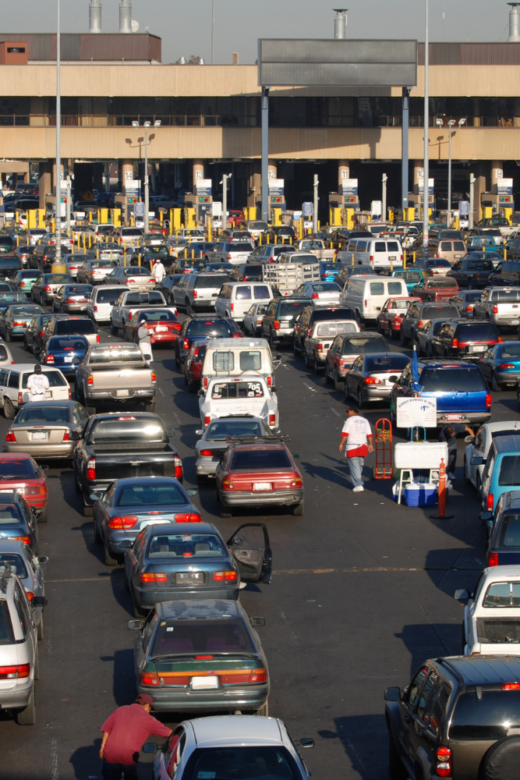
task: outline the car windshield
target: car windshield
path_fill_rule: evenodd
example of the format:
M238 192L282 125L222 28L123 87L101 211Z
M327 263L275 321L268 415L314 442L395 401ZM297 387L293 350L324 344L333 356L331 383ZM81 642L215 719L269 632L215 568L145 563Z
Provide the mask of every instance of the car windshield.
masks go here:
M516 486L520 485L520 456L516 455L504 455L501 460L498 484L501 486Z
M286 451L282 449L258 449L246 450L238 449L233 455L231 466L232 471L241 469L248 470L270 470L291 468L292 466L290 459Z
M21 478L26 478L33 479L37 476L35 468L32 460L26 459L13 459L5 461L0 459L0 480L5 480Z
M232 335L230 327L225 321L218 320L214 321L192 320L187 327L186 335L191 338L204 337L228 337Z
M428 367L424 368L420 376L420 383L426 392L482 392L487 390L484 378L478 368L467 368L461 367L432 368Z
M22 557L18 554L0 553L0 574L1 576L9 565L12 573L23 579L28 577L27 569Z
M460 326L457 336L457 340L462 343L476 341L497 342L500 337L498 330L493 324L480 323L478 324L471 324Z
M202 654L208 653L215 654L252 654L254 650L250 639L241 621L227 617L220 620L198 620L180 621L166 620L162 621L157 632L152 653L153 658L159 656ZM214 770L210 775L217 780L217 775ZM222 777L233 777L234 775L219 775L218 780ZM168 539L176 537L154 537L154 541L158 538ZM192 778L201 778L200 773L196 773ZM207 773L201 777L210 777Z
M349 337L344 339L342 351L343 355L368 353L385 352L387 351L387 346L383 338L373 337Z
M96 421L91 430L89 440L90 444L105 442L111 443L127 441L149 443L168 443L168 437L162 425L153 417L146 418L122 417L114 417L112 419Z
M32 405L22 409L18 414L16 418L16 424L31 424L35 423L44 424L63 424L69 422L69 409L66 407L46 406L36 406Z
M100 365L110 363L128 363L143 364L143 354L138 348L131 346L126 347L119 345L114 345L106 348L96 349L91 352L89 360L89 364L94 365Z
M45 368L43 372L48 379L50 388L57 387L62 387L68 385L64 377L59 370L46 370ZM27 390L27 385L28 379L32 374L32 372L24 372L22 379L22 388Z
M491 584L488 588L484 597L482 604L483 608L520 608L520 582L509 582L496 582Z
M294 759L286 748L278 745L256 745L254 746L245 746L197 748L191 756L187 766L183 773L183 780L201 780L201 778L212 778L219 780L226 778L240 778L246 780L301 780L302 775Z
M171 483L159 483L151 485L139 485L139 484L123 486L119 494L115 505L121 507L140 507L179 505L187 504L187 500L185 495L178 485Z
M0 601L0 645L5 644L11 644L14 640L14 634L7 601L4 599Z
M57 320L56 325L56 333L60 335L69 334L92 334L96 333L96 325L89 319L69 319L65 320Z
M234 437L261 436L266 434L260 422L255 420L248 421L244 420L223 420L221 419L210 424L206 433L205 439L215 441L224 441Z
M411 361L406 355L396 354L389 354L382 356L372 357L365 359L365 371L370 372L385 372L397 370L400 374L407 365Z
M222 540L217 534L205 533L163 534L158 531L157 535L151 537L147 554L150 559L162 557L175 558L206 557L224 557L227 553Z
M212 387L211 394L211 398L217 400L256 398L260 398L264 397L264 392L262 382L251 381L253 382L223 382L215 383Z

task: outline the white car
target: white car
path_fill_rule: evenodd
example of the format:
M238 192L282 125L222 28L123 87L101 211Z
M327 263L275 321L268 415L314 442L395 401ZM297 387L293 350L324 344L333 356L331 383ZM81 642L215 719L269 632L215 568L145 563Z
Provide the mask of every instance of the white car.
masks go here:
M207 427L213 419L235 415L248 415L262 418L271 429L277 429L279 425L279 417L278 402L275 389L268 387L266 380L255 373L244 373L239 376L232 377L226 376L209 379L208 388L199 390L199 405L200 417L203 428Z
M473 595L469 597L464 613L463 633L464 655L470 656L479 655L492 655L515 656L520 655L520 566L494 566L483 570ZM463 598L468 596L467 592L456 592L456 597Z
M485 467L485 463L481 465L471 465L472 457L487 458L493 439L500 436L515 434L520 432L520 420L510 420L508 421L486 423L479 428L475 437L468 436L465 440L468 444L464 457L464 472L466 481L471 483L477 490L480 493L483 472Z
M5 419L13 419L17 410L31 400L30 392L27 388L27 382L30 375L34 373L34 363L16 363L0 369L0 407L2 407ZM68 400L72 398L71 388L65 377L59 369L55 367L42 366L42 371L48 378L50 387L46 392L46 400Z
M120 286L111 286L101 285L93 288L91 296L88 301L87 306L87 313L91 318L97 322L110 322L113 307L120 297L124 294Z
M27 234L28 242L29 246L35 246L38 242L41 239L47 234L47 230L40 228L36 228L27 230Z
M201 229L197 228L182 228L177 233L176 238L184 238L188 243L195 242L204 241L204 233Z
M336 282L306 282L299 287L295 292L296 295L307 297L311 299L313 305L326 306L338 306L340 301L342 290Z

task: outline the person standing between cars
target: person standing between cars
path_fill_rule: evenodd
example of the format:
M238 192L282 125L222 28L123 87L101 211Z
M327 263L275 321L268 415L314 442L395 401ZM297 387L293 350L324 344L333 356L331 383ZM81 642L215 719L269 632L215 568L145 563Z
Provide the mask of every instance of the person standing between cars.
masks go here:
M472 436L475 436L474 431L469 427L463 424L451 424L443 427L440 432L439 437L439 441L448 443L448 462L446 470L447 474L450 479L455 479L455 472L457 456L457 435L467 433Z
M149 694L140 694L133 704L119 707L105 722L101 728L103 735L99 756L103 759L102 776L105 780L138 780L138 766L139 752L144 744L151 735L155 735L167 738L173 733L171 729L165 726L150 714L154 699Z
M27 387L31 394L30 401L42 401L46 400L46 391L50 388L48 377L42 372L42 368L40 364L36 364L34 371L34 373L29 376L27 382Z
M158 259L153 268L153 276L156 282L156 283L160 283L165 278L166 272L165 267L160 259Z
M364 461L367 454L373 452L373 436L370 425L367 419L359 415L358 410L349 406L346 411L348 416L343 427L339 447L340 454L346 446L346 454L353 486L353 492L360 492L364 491L362 476Z
M145 359L149 362L153 362L153 356L151 344L151 336L150 332L146 326L147 320L144 314L144 318L141 322L137 334L139 342L139 347Z

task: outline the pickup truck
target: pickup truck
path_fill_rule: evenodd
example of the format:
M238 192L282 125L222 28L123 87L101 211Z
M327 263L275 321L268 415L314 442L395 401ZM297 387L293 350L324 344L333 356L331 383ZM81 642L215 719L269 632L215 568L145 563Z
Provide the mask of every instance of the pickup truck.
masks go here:
M420 298L424 302L448 300L459 293L459 286L456 280L448 277L435 277L433 278L425 278L417 285L410 290L410 296Z
M74 451L75 490L82 496L84 516L92 516L94 500L91 495L105 492L114 480L132 477L156 476L161 477L176 477L181 483L183 479L183 468L181 459L177 451L170 443L170 436L175 435L172 429L166 429L158 415L139 412L122 415L115 413L99 414L91 417Z
M261 417L271 429L277 429L279 425L278 403L274 388L269 388L265 379L256 372L244 372L240 375L235 377L225 375L210 379L207 389L203 388L199 391L199 408L202 427L206 428L213 419L232 415L243 416Z
M311 254L303 253L285 253L280 255L277 262L266 264L263 268L263 281L268 282L272 288L279 291L282 296L291 295L298 287L307 282L317 282L321 281L321 269L320 264Z
M320 260L330 260L336 258L337 250L333 248L329 249L326 248L325 243L322 239L303 238L298 244L297 249L298 252L312 253Z
M108 401L125 404L131 401L144 403L146 412L154 412L156 399L156 374L151 370L138 346L125 343L116 343L91 346L82 361L77 357L72 361L78 366L76 372L76 396L90 414L95 413L97 404Z
M168 304L163 294L158 291L124 291L114 304L110 315L111 329L111 334L116 335L120 329L124 332L126 324L129 323L135 311L141 308L167 308ZM176 315L178 310L174 307L169 307L172 312Z
M475 318L488 319L497 326L510 327L518 326L520 323L520 287L491 287L485 289L482 293L479 300L475 303L473 314Z
M498 228L503 237L510 236L517 228L517 226L511 225L506 217L493 217L489 218L485 218L479 221L476 226L478 228Z

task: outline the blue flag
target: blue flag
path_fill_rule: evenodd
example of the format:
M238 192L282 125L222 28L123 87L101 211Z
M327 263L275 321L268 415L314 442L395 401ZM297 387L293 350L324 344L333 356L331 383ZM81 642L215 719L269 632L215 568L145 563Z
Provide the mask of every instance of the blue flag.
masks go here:
M417 350L414 344L413 355L412 354L411 368L412 376L414 383L419 384L419 372L418 359Z

